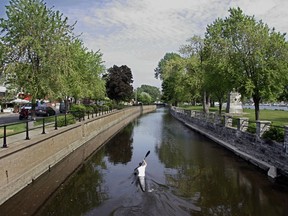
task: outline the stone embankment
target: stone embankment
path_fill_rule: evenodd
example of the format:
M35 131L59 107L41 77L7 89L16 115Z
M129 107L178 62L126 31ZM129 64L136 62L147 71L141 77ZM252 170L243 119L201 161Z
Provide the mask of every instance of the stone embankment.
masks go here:
M264 131L269 129L269 122L265 121L256 121L256 134L254 134L247 132L248 122L247 118L238 118L237 128L232 127L232 118L228 116L219 116L214 113L204 114L203 112L180 109L181 108L172 107L169 112L176 118L192 129L204 135L219 144L230 150L242 158L248 161L266 171L269 177L274 178L281 176L288 177L288 128L285 126L285 136L284 143L280 143L268 141L261 138Z
M156 106L152 105L150 106L137 106L111 112L104 115L88 119L84 121L71 125L53 130L48 133L40 135L30 140L24 140L9 144L9 147L0 149L0 205L24 188L44 173L53 170L55 165L67 158L67 166L60 172L67 172L61 181L63 181L78 167L96 150L110 139L128 124L141 115L155 110ZM71 158L69 156L76 152L78 155ZM62 174L58 172L57 178ZM62 182L57 182L58 186ZM54 188L58 188L55 184Z

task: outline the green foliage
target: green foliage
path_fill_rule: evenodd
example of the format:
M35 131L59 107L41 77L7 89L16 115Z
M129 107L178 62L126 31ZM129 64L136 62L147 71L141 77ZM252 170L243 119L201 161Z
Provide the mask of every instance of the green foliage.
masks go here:
M94 113L94 107L91 105L86 105L85 107L85 111L86 113L90 113L90 114Z
M64 82L64 88L66 91L62 93L62 97L67 95L71 95L75 98L91 98L93 99L104 98L106 93L105 82L102 78L102 74L104 73L104 68L102 59L102 55L98 50L97 52L89 51L84 47L83 42L79 40L75 40L74 42L70 44L70 49L71 51L70 55L71 69L65 78L66 82Z
M155 69L156 74L163 80L162 85L162 93L163 91L162 99L166 102L176 105L180 102L185 101L189 101L191 97L190 91L188 90L189 88L187 84L186 69L185 59L181 58L181 56L177 54L173 53L167 53L164 57L158 64L158 68Z
M2 68L5 74L6 82L14 89L20 89L26 93L30 93L34 102L36 98L59 98L74 97L75 99L84 98L94 98L92 99L104 98L106 93L105 82L102 78L102 74L105 69L102 58L102 54L98 51L97 52L89 51L84 46L82 41L73 33L74 25L69 25L68 18L63 16L59 11L53 11L52 8L48 8L43 0L12 0L6 11L7 19L0 19L0 30L1 34L0 41L0 68Z
M85 116L86 109L85 105L79 104L72 104L70 109L70 113L76 118L80 120L82 118Z
M63 115L59 115L61 116L57 116L57 125L58 127L62 127L65 126L65 116ZM66 117L66 124L68 125L76 123L75 117L71 114L67 114Z
M279 142L284 142L284 129L283 127L279 127L271 126L268 130L264 132L262 137L265 139L269 140L273 140Z
M255 105L255 119L259 120L259 104L261 100L268 100L275 99L283 90L288 78L287 73L288 66L287 61L288 52L287 43L285 40L285 35L276 32L261 21L256 21L254 17L245 15L240 8L233 8L229 10L229 16L224 19L218 19L212 24L207 27L206 39L206 43L208 50L209 62L216 56L216 61L212 61L212 68L214 67L216 74L214 76L223 80L223 86L231 87L231 83L243 96L252 97ZM222 69L220 63L223 67Z
M132 73L130 68L125 65L123 65L119 67L115 65L107 70L109 72L102 77L106 80L106 91L109 98L118 102L117 103L121 102L119 101L128 101L133 98L133 86L131 85L133 82L133 78Z
M106 101L105 104L105 105L109 107L110 110L111 108L111 110L116 108L117 107L117 103L115 101L109 100L110 101Z
M149 103L157 101L159 101L161 97L161 93L159 89L159 88L153 86L147 85L141 85L141 87L137 88L135 94L137 94L137 96L143 92L144 92L150 95L151 99L151 101ZM140 98L136 98L140 101L142 101L138 99Z
M5 48L3 62L5 66L4 71L7 75L8 82L16 84L19 87L24 88L25 92L29 92L34 98L42 98L47 95L54 95L61 91L61 86L62 76L66 71L69 55L67 47L73 36L72 32L74 27L68 24L68 19L64 17L59 11L53 11L47 7L43 1L13 0L6 8L7 19L1 19L0 23L1 35L0 41Z
M150 104L152 102L152 98L149 94L145 92L141 92L138 96L138 101L142 103L143 104Z
M256 134L256 123L253 123L249 122L247 130L247 132L254 134Z

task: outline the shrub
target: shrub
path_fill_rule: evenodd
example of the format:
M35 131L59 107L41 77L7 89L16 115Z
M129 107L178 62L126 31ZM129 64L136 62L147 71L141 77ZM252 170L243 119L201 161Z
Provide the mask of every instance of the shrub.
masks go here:
M264 132L262 137L265 139L269 140L273 140L279 142L284 142L284 129L281 127L279 127L271 126L270 129Z
M90 114L95 112L94 109L93 105L86 105L85 108L86 113L90 113Z
M256 134L256 123L251 123L249 122L247 130L247 132L254 134Z
M66 117L66 124L68 125L76 123L75 117L73 115L69 114L67 114ZM62 127L65 126L65 116L63 115L59 116L57 118L57 125L58 127Z
M76 118L80 120L82 118L84 118L86 110L86 109L85 105L81 104L77 105L79 104L75 105L77 104L73 104L70 109L70 113Z

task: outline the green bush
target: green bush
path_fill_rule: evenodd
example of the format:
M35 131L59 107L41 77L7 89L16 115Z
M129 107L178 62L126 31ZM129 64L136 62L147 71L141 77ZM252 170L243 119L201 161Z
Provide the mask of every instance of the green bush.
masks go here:
M106 104L102 106L102 110L104 111L108 111L109 110L109 106L107 106Z
M256 134L256 123L251 123L249 122L247 130L247 132L254 134Z
M95 112L94 109L93 105L86 105L85 108L86 113L89 113L90 114Z
M82 118L84 118L86 110L86 109L85 105L81 104L73 104L70 109L70 113L76 118L80 120Z
M232 127L237 127L238 119L238 118L233 117L232 120Z
M262 137L265 139L269 140L273 140L279 142L284 142L284 128L280 127L271 126L269 130L264 132Z
M68 125L76 123L75 117L73 115L69 114L67 115L66 116L66 124ZM63 115L59 116L57 118L57 125L58 127L62 127L65 126L65 116Z

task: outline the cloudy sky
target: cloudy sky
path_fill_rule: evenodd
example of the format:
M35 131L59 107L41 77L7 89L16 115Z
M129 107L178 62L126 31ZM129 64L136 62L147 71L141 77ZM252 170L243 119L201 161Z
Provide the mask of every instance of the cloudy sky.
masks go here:
M87 48L95 51L100 50L103 54L103 59L107 68L117 65L117 66L126 65L131 68L134 82L133 86L138 87L144 84L161 87L161 81L154 78L154 70L157 66L159 62L167 52L177 52L180 46L186 43L186 40L194 35L204 36L206 26L211 23L217 18L225 18L228 14L228 9L232 7L239 7L248 15L254 15L257 20L263 20L270 28L274 27L282 33L288 32L288 0L45 0L48 6L60 11L73 23L77 21L75 33L80 34ZM0 13L2 18L5 13L5 5L9 5L9 0L0 0Z

